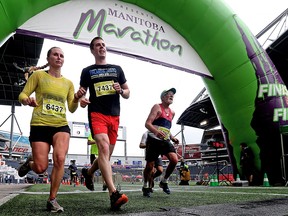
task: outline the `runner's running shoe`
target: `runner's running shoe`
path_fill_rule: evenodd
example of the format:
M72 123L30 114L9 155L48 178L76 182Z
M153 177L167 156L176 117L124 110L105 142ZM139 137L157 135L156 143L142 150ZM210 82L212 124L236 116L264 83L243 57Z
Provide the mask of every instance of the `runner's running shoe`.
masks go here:
M53 213L57 213L64 212L64 208L59 205L56 199L52 199L54 200L47 201L47 210Z
M29 156L25 162L18 168L18 174L20 177L24 177L31 169L29 165L29 162L33 160L32 157L33 156Z
M122 205L128 202L128 197L124 194L119 193L119 191L115 190L117 191L113 192L111 196L110 195L111 209L114 211L119 210Z
M108 188L109 187L105 184L103 184L102 191L106 191Z
M163 192L167 193L165 194L170 194L171 193L169 187L168 188L168 183L163 183L161 180L159 186L159 187L163 189Z
M151 183L150 193L153 193L154 183L154 178L153 181Z
M83 168L82 171L82 175L84 176L86 185L86 188L90 190L90 191L94 191L94 187L93 176L89 175L88 174L88 170L87 168Z
M152 188L146 188L142 187L143 196L146 197L150 197L150 195Z

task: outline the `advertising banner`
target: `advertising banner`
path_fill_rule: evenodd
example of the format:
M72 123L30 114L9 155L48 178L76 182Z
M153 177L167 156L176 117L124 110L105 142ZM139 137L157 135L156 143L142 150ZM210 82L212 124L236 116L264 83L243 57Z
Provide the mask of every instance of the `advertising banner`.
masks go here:
M18 33L36 35L41 37L55 39L66 42L88 46L90 42L94 37L99 36L103 38L107 44L107 50L117 53L159 64L196 74L211 77L211 75L204 63L197 53L181 35L169 25L155 15L137 6L123 2L111 0L99 0L95 1L85 1L85 5L82 1L69 1L49 8L31 18L22 25L17 31Z

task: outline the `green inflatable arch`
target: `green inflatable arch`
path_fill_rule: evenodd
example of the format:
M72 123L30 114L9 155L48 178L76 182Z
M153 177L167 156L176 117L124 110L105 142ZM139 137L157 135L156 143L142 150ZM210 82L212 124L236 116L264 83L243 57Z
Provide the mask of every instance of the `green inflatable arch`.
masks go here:
M251 147L255 155L255 164L257 168L256 182L262 182L264 173L268 174L270 184L275 184L282 181L280 158L280 131L288 124L283 114L287 108L285 100L287 90L273 63L246 26L221 0L199 0L195 1L179 0L164 0L160 1L150 0L121 0L124 2L136 5L156 15L176 30L194 49L202 59L212 75L213 79L202 77L210 96L222 127L223 133L234 169L234 175L241 171L239 162L240 154L240 143L245 142ZM68 1L66 0L51 0L47 1L39 0L0 0L0 17L1 21L0 44L1 46L10 34L16 31L18 27L31 17L50 7Z

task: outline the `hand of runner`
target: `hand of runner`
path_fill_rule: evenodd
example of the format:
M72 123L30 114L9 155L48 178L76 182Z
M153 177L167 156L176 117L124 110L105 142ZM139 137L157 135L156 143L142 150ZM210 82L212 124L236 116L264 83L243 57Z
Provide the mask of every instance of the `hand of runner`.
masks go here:
M28 105L32 107L34 107L38 106L38 105L35 98L33 97L29 97L23 100L23 105Z

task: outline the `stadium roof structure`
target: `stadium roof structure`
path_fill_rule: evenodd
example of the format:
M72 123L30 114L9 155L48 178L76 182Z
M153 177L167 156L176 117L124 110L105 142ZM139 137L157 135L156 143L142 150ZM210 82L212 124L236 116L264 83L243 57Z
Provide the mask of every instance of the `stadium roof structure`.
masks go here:
M259 42L266 51L276 67L282 79L286 86L288 85L288 33L287 24L288 12L288 8L282 13L266 27L260 32L256 36ZM177 124L194 127L201 129L208 130L219 126L219 122L217 116L210 98L206 91L205 87L196 97L192 102L190 106L183 112L177 121Z
M275 65L282 79L286 86L288 85L288 72L287 74L288 68L288 30L283 34L274 42L266 49L266 51Z
M210 98L205 88L204 88L198 95L187 109L182 113L177 122L177 124L198 128L206 130L213 128L219 125L219 122L214 108Z
M38 62L42 48L44 39L25 35L15 34L7 40L0 48L0 105L14 105L18 106L22 105L18 101L18 95L22 90L24 86L25 82L24 75L24 68L31 66L36 66Z

